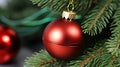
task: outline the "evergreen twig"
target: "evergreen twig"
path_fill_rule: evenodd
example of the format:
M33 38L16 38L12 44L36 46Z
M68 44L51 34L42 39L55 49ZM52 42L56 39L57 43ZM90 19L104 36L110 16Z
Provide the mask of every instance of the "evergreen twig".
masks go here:
M111 25L112 35L110 39L107 40L109 41L105 43L109 44L107 46L108 50L112 55L116 54L116 56L120 55L120 51L119 53L120 49L120 18L119 20L120 16L120 6L119 6L113 17L113 21L114 20L112 24Z
M116 58L116 56L114 54L110 63L110 67L113 67L114 62Z
M39 63L38 65L42 66L50 64L55 64L56 61L52 59L52 60L44 62Z
M98 49L95 53L91 55L87 58L81 62L80 67L83 67L92 59L104 51L104 48L99 48L101 49Z
M65 11L69 2L69 0L30 0L34 3L32 4L37 4L38 6L42 8L47 7L51 8L53 11L58 12L62 12L64 9ZM75 0L74 2L75 6L75 10L77 13L78 14L83 14L87 12L87 11L91 6L94 2L94 0ZM83 6L85 7L82 7ZM79 9L79 10L78 11L78 9Z
M97 65L92 63L97 63L97 60L99 60L99 57L102 57L100 56L101 54L104 55L105 54L106 48L104 48L105 44L104 44L106 40L102 40L102 41L99 42L102 43L101 45L97 42L94 47L89 49L85 51L85 55L79 57L75 59L70 61L70 63L68 63L68 66L71 67L94 67L90 65L93 65L91 64L95 65ZM96 58L96 61L93 60L95 60ZM96 47L96 45L97 45L97 46ZM98 63L98 65L99 65L99 64Z
M50 66L56 63L57 62L56 59L52 58L47 52L48 51L42 50L38 53L36 52L37 53L33 54L33 57L29 57L24 61L26 62L25 65L26 67L26 65L30 67L44 67L49 65Z
M103 28L105 28L106 27L109 22L110 24L109 20L113 14L113 10L114 12L116 8L116 3L112 0L105 0L103 1L102 1L93 9L89 12L88 13L88 14L85 18L82 24L82 28L84 29L83 32L88 34L92 36L97 34L101 32Z

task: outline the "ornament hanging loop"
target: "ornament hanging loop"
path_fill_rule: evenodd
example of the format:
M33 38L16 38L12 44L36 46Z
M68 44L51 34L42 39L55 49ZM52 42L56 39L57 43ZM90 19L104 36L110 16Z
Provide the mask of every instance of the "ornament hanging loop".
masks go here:
M70 0L68 5L67 8L68 11L74 11L74 1L72 0Z
M72 0L70 0L68 6L67 5L67 10L63 11L62 15L62 19L63 18L67 20L71 20L70 21L74 19L76 15L76 12L74 12L74 1Z

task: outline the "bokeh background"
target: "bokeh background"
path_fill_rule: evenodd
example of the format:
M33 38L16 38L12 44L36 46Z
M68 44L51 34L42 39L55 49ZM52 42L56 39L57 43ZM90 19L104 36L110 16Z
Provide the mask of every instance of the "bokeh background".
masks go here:
M44 47L42 45L42 34L45 27L48 23L47 22L49 22L56 18L54 18L50 19L52 18L46 18L49 20L45 20L46 16L48 17L52 15L53 15L53 14L49 12L47 8L45 8L37 7L35 4L34 6L30 0L0 0L0 24L8 25L8 26L12 28L17 32L20 39L21 45L20 50L18 54L14 59L9 62L10 63L0 65L0 67L23 67L25 58L31 56L33 53L38 51L42 49L44 49ZM40 24L40 22L46 22L46 24L40 25L36 24L38 25L37 26L33 25L32 26L32 22L35 22L37 19L39 23ZM30 27L28 23L26 23L31 21L32 21L30 25ZM42 21L39 22L39 20L40 20ZM25 22L26 20L27 22ZM51 14L48 14L49 13Z

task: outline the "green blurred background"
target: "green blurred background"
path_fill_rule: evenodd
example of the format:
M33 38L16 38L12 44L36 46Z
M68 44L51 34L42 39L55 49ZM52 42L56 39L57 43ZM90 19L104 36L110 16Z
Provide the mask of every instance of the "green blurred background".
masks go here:
M53 14L49 12L49 9L45 8L40 9L42 8L36 6L35 4L34 6L30 0L0 0L0 24L3 24L8 26L12 28L18 33L21 43L21 48L16 58L7 64L0 65L0 67L23 67L25 58L31 56L33 52L39 51L40 49L44 49L42 45L42 41L41 40L43 31L45 27L48 23L49 22L55 19L56 18L51 18L51 17ZM41 25L42 23L46 23L42 25ZM32 24L34 23L35 25Z

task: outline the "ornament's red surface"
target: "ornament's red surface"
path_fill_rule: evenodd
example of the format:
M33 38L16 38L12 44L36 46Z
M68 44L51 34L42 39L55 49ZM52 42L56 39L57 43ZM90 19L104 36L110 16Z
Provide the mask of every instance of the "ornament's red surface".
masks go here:
M11 28L0 25L0 64L3 64L8 62L16 56L20 47L20 44L19 39L15 31L12 29Z
M49 24L46 28L43 35L43 43L47 51L53 56L59 59L70 59L74 58L80 54L83 48L82 39L83 38L82 35L82 30L80 26L77 22L73 21L65 20L63 19L59 19Z

